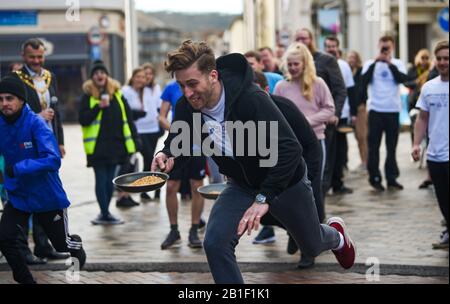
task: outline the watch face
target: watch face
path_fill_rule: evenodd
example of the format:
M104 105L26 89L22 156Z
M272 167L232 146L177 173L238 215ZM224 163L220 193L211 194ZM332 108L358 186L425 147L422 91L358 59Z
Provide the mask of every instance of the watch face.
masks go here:
M260 194L259 193L256 197L256 201L260 203L265 203L266 199L266 197L264 195Z

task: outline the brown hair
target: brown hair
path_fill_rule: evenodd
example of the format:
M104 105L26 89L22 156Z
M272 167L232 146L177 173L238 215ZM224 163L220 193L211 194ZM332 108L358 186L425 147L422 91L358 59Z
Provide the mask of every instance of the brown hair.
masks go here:
M150 87L154 89L156 76L156 71L154 65L150 63L144 63L141 67L144 71L148 69L152 70L154 76L152 80L149 84Z
M444 49L449 49L449 42L447 41L442 41L438 43L437 44L435 48L434 53L436 56L438 52Z
M190 40L185 40L182 44L177 50L171 52L167 54L167 59L164 64L165 70L173 76L174 72L186 69L190 67L195 63L196 63L199 71L204 74L209 73L216 69L216 63L214 53L212 49L208 46L206 42L193 42Z
M260 86L263 90L267 90L266 89L269 85L266 76L261 72L255 71L254 74L254 82Z
M391 43L395 44L395 40L393 36L389 35L384 35L386 36L382 36L379 40L380 44L382 42L393 42Z
M301 28L303 29L298 30L298 32L303 31L304 31L309 34L308 35L311 40L311 46L308 46L309 49L312 54L316 53L317 51L316 39L313 33L310 29L306 28Z
M132 75L128 82L129 87L130 86L133 86L133 79L137 74L141 72L145 72L143 68L141 67L137 67L139 68L134 69L132 73Z
M261 56L259 52L255 51L249 51L244 54L244 57L249 58L254 58L259 62L261 62Z
M333 35L330 35L326 37L325 40L326 42L327 40L330 41L336 42L338 47L340 46L340 42L338 38L337 37Z
M269 51L270 54L273 55L273 51L272 48L271 48L267 46L263 47L262 47L257 50L260 52L262 52L266 50Z

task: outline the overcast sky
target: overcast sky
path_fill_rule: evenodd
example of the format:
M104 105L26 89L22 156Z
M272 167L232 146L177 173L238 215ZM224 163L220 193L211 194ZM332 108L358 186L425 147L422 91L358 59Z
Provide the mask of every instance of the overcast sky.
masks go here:
M137 9L147 11L165 11L188 12L218 12L228 14L241 14L243 10L242 0L172 0L135 0L136 6Z

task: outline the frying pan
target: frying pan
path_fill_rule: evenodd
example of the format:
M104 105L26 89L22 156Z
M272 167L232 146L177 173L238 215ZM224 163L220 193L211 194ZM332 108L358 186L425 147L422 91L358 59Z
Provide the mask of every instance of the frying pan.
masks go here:
M139 172L137 173L133 173L122 175L117 177L112 181L115 187L122 191L132 193L138 193L154 191L164 186L168 179L169 175L165 173L159 172ZM130 186L134 181L147 176L156 176L161 178L164 180L161 182L156 184L141 186Z
M220 194L226 187L226 183L214 183L216 184L211 184L204 186L199 187L197 190L200 194L200 195L206 199L216 200ZM213 193L211 192L219 192L219 194Z

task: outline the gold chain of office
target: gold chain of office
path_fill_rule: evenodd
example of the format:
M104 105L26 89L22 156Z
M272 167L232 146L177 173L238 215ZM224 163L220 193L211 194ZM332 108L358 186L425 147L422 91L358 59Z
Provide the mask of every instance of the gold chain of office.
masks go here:
M50 72L49 71L44 69L42 79L43 79L45 83L45 87L42 89L37 88L34 83L32 77L20 70L16 71L16 73L23 82L34 90L41 95L42 99L43 107L45 108L47 107L47 103L45 99L45 94L48 90L50 86L52 80L52 76Z

